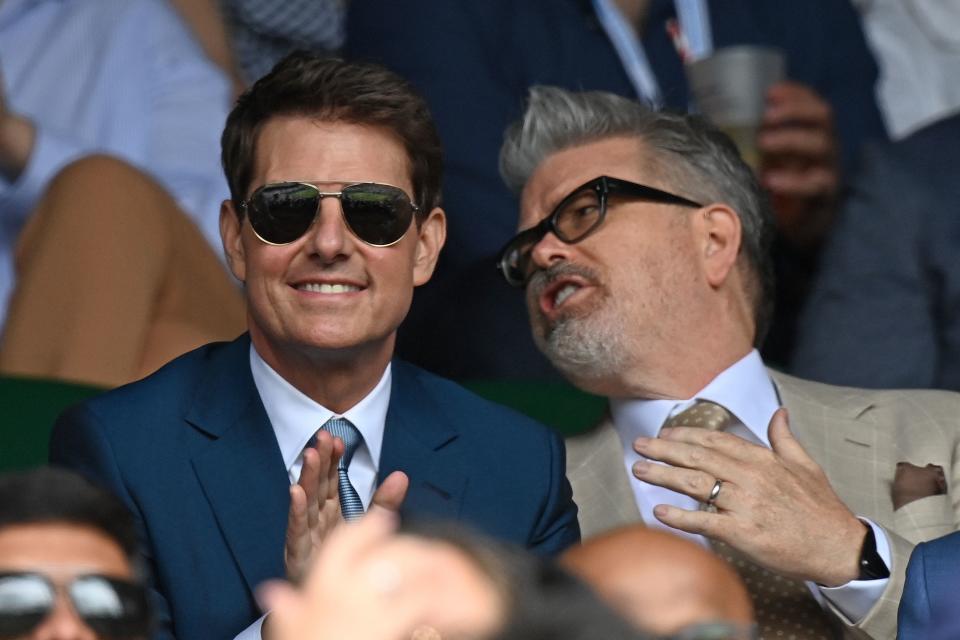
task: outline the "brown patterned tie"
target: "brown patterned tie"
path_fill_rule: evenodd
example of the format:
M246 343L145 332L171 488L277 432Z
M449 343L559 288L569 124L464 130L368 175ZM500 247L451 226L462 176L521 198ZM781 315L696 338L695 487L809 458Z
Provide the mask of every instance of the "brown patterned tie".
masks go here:
M716 403L705 400L697 400L693 405L669 418L664 422L663 427L674 427L679 426L698 427L713 431L722 431L729 427L736 419L726 408Z
M713 550L736 570L745 584L753 602L761 640L829 640L841 638L842 634L833 620L819 605L803 581L778 575L753 562L739 551L721 542L711 540ZM664 427L686 426L718 431L725 430L736 422L736 418L724 407L716 403L698 399L692 406L664 421Z

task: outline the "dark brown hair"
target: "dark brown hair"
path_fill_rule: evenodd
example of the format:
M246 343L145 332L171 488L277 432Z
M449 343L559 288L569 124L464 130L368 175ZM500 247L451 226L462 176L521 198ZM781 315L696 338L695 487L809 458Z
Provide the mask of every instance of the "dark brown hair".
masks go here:
M393 133L403 145L410 160L414 202L420 207L420 215L424 216L441 202L442 152L440 139L426 103L407 81L386 68L372 63L354 62L298 51L289 55L239 97L227 120L222 139L222 162L233 201L237 205L246 198L253 170L256 141L260 130L270 118L283 115L303 116L319 120L382 127ZM242 216L238 205L235 209Z
M136 564L137 539L132 516L118 498L72 471L55 467L40 467L29 470L0 474L0 529L17 525L52 523L68 523L93 528L113 540L124 552L131 564Z

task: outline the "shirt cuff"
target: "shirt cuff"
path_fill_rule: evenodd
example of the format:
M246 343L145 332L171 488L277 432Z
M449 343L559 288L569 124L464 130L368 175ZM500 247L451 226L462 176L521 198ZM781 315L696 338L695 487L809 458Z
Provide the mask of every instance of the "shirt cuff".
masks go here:
M880 599L889 582L889 577L871 580L854 580L837 587L831 587L818 586L822 595L844 614L850 623L856 624L863 620ZM875 536L878 554L889 569L892 563L890 544L884 529L864 517L859 519L871 527Z
M233 639L235 640L261 640L261 631L264 620L268 614L265 614L256 621L245 629Z

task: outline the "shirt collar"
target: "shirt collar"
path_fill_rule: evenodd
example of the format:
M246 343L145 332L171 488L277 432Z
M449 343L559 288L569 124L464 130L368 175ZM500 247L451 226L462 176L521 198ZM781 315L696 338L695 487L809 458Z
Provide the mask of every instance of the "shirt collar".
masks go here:
M294 387L267 364L251 343L250 350L250 366L253 379L277 439L286 468L289 472L309 440L324 423L337 414L317 403ZM363 436L363 443L367 448L376 469L379 463L386 418L391 392L391 364L388 363L380 380L373 390L356 404L341 415L350 421Z
M700 391L686 399L610 399L612 419L624 446L632 448L632 442L638 437L655 437L666 419L676 412L686 408L698 399L709 400L722 405L730 411L746 429L762 443L769 448L767 430L770 419L780 404L776 389L757 351L753 350L744 357L723 371Z

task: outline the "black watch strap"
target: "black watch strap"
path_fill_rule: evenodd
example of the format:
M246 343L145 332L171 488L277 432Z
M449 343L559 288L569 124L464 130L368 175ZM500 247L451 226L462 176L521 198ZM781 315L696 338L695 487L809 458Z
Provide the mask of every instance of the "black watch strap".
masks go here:
M859 571L858 580L872 580L889 578L890 572L886 564L877 551L876 545L876 541L873 527L867 524L867 532L864 538L859 561Z

